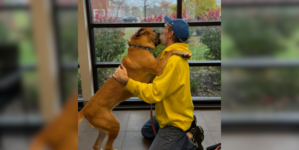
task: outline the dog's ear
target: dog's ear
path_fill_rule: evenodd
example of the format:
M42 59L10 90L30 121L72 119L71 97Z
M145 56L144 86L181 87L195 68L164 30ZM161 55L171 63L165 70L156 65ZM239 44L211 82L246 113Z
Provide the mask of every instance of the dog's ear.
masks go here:
M139 36L144 34L146 31L146 29L142 28L140 28L136 34L136 37L140 37Z

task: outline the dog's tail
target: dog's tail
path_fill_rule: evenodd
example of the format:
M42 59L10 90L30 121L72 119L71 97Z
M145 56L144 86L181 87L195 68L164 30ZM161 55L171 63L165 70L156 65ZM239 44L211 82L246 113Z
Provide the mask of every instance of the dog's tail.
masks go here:
M83 111L81 110L78 114L78 128L80 124L84 117L85 117Z

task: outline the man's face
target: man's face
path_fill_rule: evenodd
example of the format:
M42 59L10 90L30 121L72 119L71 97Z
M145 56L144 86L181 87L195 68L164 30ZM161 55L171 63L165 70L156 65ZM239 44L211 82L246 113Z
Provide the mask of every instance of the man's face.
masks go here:
M167 41L171 36L168 35L172 34L168 31L169 26L168 25L166 26L165 27L160 35L160 38L161 44L165 46Z

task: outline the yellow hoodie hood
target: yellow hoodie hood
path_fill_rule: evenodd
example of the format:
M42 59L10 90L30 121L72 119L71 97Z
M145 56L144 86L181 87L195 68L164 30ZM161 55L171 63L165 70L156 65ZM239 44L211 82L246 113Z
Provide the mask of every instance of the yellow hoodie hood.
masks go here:
M189 51L188 46L189 48L188 44L182 43L174 43L170 45L163 51L163 52L160 57L160 59L163 59L164 58L166 54L165 52L168 51L174 50L183 51L187 52L192 55L193 54ZM189 60L191 60L191 58L186 59Z

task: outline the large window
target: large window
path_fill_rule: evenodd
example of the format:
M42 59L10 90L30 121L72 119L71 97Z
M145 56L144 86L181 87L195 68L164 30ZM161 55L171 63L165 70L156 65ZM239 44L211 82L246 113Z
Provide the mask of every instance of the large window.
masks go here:
M133 0L90 0L90 12L92 15L92 22L97 23L129 23L152 22L163 22L163 16L166 14L173 16L176 16L176 8L177 0L165 0L161 1L157 0L137 0L139 1Z
M28 1L19 2L15 0L7 1L9 0L0 0L0 59L0 83L1 107L2 109L7 107L13 103L19 103L26 104L27 107L36 110L37 103L38 97L37 76L37 72L36 67L37 59L36 54L34 48L32 32L31 16ZM0 114L5 113L5 110ZM17 109L21 109L25 107L23 107Z
M86 0L86 7L88 18L89 39L92 58L93 78L95 92L104 84L106 80L110 78L124 57L128 52L128 42L131 36L141 27L148 27L153 28L160 33L164 27L164 16L168 16L174 19L178 18L182 18L186 20L190 27L190 37L188 41L189 49L192 53L192 57L189 62L190 70L190 80L191 92L193 97L193 101L199 101L205 99L213 98L220 103L221 87L221 2L220 0L143 0L137 2L132 0L118 0L114 1L106 0ZM153 53L155 57L165 48L161 45L155 48ZM202 6L203 2L208 5Z
M65 100L72 95L76 88L77 84L77 80L76 78L78 74L77 68L78 64L78 25L78 0L56 0L53 5L53 15L54 20L53 20L56 33L55 36L57 48L57 56L59 56L58 60L60 69L60 79L61 95L63 100Z

